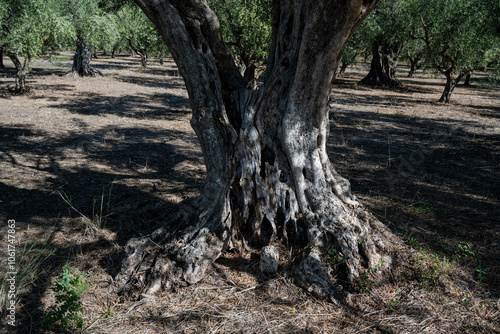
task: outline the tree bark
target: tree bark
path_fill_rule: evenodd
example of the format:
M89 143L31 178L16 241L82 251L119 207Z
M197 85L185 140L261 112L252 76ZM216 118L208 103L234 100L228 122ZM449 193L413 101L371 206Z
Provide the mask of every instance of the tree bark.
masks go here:
M464 86L469 87L473 86L472 85L470 82L471 76L471 72L467 72L465 79Z
M447 103L451 102L450 101L451 95L456 86L460 81L464 74L464 72L460 72L455 78L453 75L453 71L450 70L443 73L446 77L446 82L444 90L438 102Z
M257 90L249 89L223 42L217 18L203 0L171 1L137 0L138 4L159 29L186 83L192 109L191 124L199 139L207 171L205 188L199 197L184 202L180 211L150 236L130 240L125 247L126 256L116 280L123 292L131 292L135 295L148 294L200 281L208 267L229 247L243 248L249 245L259 247L280 241L294 249L302 249L297 261L292 263L297 283L318 296L336 301L338 287L328 263L328 253L334 248L345 257L343 278L352 283L365 268L384 268L390 265L392 245L398 243L390 232L368 212L351 192L349 182L335 171L329 160L326 149L329 127L327 104L331 81L346 42L363 19L375 5L377 1L302 1L274 0L273 39L264 84Z
M30 61L30 59L29 58L25 58L23 62L21 62L16 54L12 52L8 51L6 53L9 58L13 63L16 69L15 92L18 93L24 93L27 91L26 84L26 68Z
M408 74L408 77L413 77L416 71L420 68L420 64L419 63L421 59L421 55L419 54L413 57L408 51L408 59L410 62L410 70Z
M94 76L98 74L102 75L102 73L91 66L90 64L92 57L91 49L89 43L85 41L86 40L78 36L77 41L77 46L74 57L73 62L72 72L74 75L85 76Z
M370 70L366 77L361 80L360 84L382 86L399 86L400 82L395 78L396 69L402 47L398 45L390 47L385 46L379 37L374 43L372 51L372 60Z
M3 61L3 57L4 51L3 47L0 47L0 69L5 69L4 63Z

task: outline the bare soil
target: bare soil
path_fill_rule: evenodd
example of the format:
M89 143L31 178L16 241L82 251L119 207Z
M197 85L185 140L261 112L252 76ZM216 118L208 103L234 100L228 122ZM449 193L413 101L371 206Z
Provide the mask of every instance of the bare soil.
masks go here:
M90 286L82 297L85 333L463 333L500 333L500 89L481 72L472 78L473 87L457 86L450 104L437 104L444 83L441 78L420 71L412 80L399 73L402 88L372 88L356 84L367 71L365 63L351 69L333 85L331 101L330 158L339 173L349 178L355 194L414 251L413 267L394 272L390 282L375 284L368 273L360 279L343 305L334 305L315 299L294 285L284 249L279 274L268 278L258 272L258 251L243 255L229 253L218 260L202 283L139 301L126 300L116 294L111 283L119 267L122 249L128 239L152 232L184 198L196 196L203 186L204 166L198 143L189 123L190 109L186 90L173 62L153 63L149 69L140 69L140 59L127 57L93 59L93 65L104 73L103 77L80 78L66 75L72 63L62 55L50 61L44 57L35 63L26 83L33 89L29 95L14 95L8 89L14 85L12 64L5 60L7 69L0 73L0 227L2 247L7 248L7 220L16 220L17 269L29 268L28 273L18 274L17 328L11 328L1 318L0 332L44 333L40 319L55 306L54 282L66 264L76 274L85 274ZM6 249L0 252L3 266L7 260Z

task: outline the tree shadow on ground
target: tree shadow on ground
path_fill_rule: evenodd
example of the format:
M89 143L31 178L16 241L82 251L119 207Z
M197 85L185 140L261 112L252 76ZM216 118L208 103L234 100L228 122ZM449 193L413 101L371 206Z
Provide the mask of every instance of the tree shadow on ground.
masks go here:
M151 120L177 120L180 116L190 113L189 102L185 97L169 93L157 93L153 95L124 95L117 97L98 94L94 94L84 93L76 96L74 99L68 100L64 103L59 105L60 108L65 108L72 113L89 116L93 116L116 115L114 116Z
M498 214L500 203L500 135L481 132L483 126L473 121L437 118L420 118L415 116L380 114L358 110L354 108L336 108L333 113L329 144L330 159L339 172L351 181L352 189L378 217L404 238L415 238L436 252L452 258L459 255L459 245L472 244L474 255L471 265L491 268L487 283L475 283L484 286L500 296L498 287L500 248L495 236L500 232L500 221ZM383 96L370 99L374 107L385 103ZM397 97L398 103L403 103L404 99ZM361 102L365 107L369 100ZM357 95L356 99L365 100Z
M29 245L31 239L23 240L24 232L40 228L46 233L38 238L49 238L58 231L67 232L71 224L74 230L68 235L82 235L67 247L57 246L57 253L39 265L47 269L46 274L35 279L34 284L21 295L23 307L27 312L19 315L19 329L22 333L26 328L38 328L43 314L41 298L50 287L50 277L60 273L65 263L74 262L80 254L95 253L95 258L106 264L103 268L116 274L120 253L115 244L124 245L130 238L153 232L174 209L184 195L199 193L205 171L192 167L200 164L200 152L174 146L169 143L175 140L194 143L196 139L180 131L159 129L128 128L117 129L110 127L92 132L70 132L58 138L49 133L34 130L23 126L12 127L0 126L0 164L2 171L0 182L0 202L2 206L0 217L5 220L16 219L20 243ZM95 213L106 216L105 229L117 235L112 239L92 238L87 242L88 225L84 221L95 219ZM168 194L181 194L175 201L170 200ZM111 205L104 204L105 212L100 214L101 200ZM68 163L68 160L81 159L81 164ZM70 200L70 204L62 200L62 195ZM46 138L37 143L33 138ZM26 174L37 176L25 178ZM34 251L42 245L36 244Z

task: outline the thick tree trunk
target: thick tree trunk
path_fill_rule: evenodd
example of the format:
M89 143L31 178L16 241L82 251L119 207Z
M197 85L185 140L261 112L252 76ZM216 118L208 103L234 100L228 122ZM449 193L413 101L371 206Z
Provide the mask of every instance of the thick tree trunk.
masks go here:
M98 74L102 75L102 73L94 68L90 64L92 55L89 43L87 43L82 37L78 37L77 41L77 45L73 61L72 73L75 75L84 76L94 76Z
M398 243L389 231L362 206L351 192L349 182L338 174L331 166L326 149L329 125L327 104L330 84L346 41L374 5L375 1L334 2L330 1L274 1L273 40L264 83L258 90L249 89L222 41L218 20L202 0L173 1L136 0L140 6L160 30L186 83L193 112L191 123L199 139L207 169L206 186L200 197L184 202L182 210L150 236L130 240L125 249L126 256L116 280L123 291L149 294L202 280L206 269L229 247L261 246L280 241L295 249L303 249L293 266L297 282L316 295L335 300L337 285L328 264L328 254L334 248L345 257L344 278L352 283L364 268L382 269L390 264L391 243Z
M361 80L360 84L383 86L381 85L394 86L399 86L400 82L395 78L396 69L401 49L399 45L391 47L385 47L380 39L377 39L374 44L372 51L372 61L370 70L366 77Z
M461 72L455 77L453 75L453 71L449 70L451 71L447 71L443 74L446 76L446 82L444 90L438 102L447 103L451 102L450 101L451 95L456 86L460 81L464 74L465 73Z

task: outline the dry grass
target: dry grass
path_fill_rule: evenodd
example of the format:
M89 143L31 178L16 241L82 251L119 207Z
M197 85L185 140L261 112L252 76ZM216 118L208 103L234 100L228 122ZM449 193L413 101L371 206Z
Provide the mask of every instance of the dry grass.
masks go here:
M66 59L59 63L37 62L28 83L35 89L28 96L0 95L0 220L15 219L17 223L19 248L26 244L41 248L40 240L48 240L55 253L40 263L46 275L36 275L21 291L17 312L19 332L40 333L39 320L55 302L50 286L66 264L77 272L88 273L91 284L82 299L86 333L494 333L500 333L500 222L498 216L500 181L500 92L480 75L473 88L457 87L450 105L437 104L443 80L426 76L403 80L403 89L374 89L356 85L366 68L353 68L333 87L331 136L329 146L332 161L340 173L349 177L356 195L384 222L412 248L385 284L377 284L368 274L346 293L345 303L337 305L315 299L294 285L284 249L279 275L266 278L259 273L257 252L240 256L229 252L219 259L203 282L152 298L137 301L125 300L112 289L112 278L119 266L122 247L129 238L151 232L183 199L198 194L203 183L204 167L196 138L189 125L189 106L185 89L171 61L140 72L138 58L104 58L93 61L106 76L99 78L62 77L71 63ZM13 84L13 79L0 78L0 91ZM88 230L96 218L96 198L98 219L105 218L105 223ZM411 162L410 169L402 169L402 159ZM2 245L7 235L2 224Z

